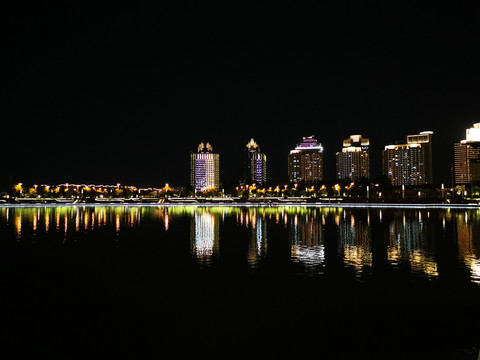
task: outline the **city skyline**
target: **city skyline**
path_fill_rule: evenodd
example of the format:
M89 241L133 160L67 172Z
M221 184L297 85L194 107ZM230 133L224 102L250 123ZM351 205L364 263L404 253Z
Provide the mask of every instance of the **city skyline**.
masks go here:
M189 180L178 182L173 186L185 186L189 185L199 191L208 187L220 190L225 182L232 184L256 184L263 188L266 183L278 185L282 183L279 179L291 184L304 181L307 183L332 182L349 179L355 181L365 177L372 183L384 176L389 177L393 185L450 185L452 180L457 184L470 184L469 170L463 168L474 166L472 181L478 182L480 178L477 162L479 157L477 148L480 148L480 123L475 123L464 130L467 139L454 143L450 148L452 155L455 159L452 167L454 172L450 174L450 178L443 182L436 180L433 176L435 169L432 164L437 162L436 149L432 144L433 131L422 131L417 134L404 135L405 141L396 141L395 145L387 145L379 152L382 159L379 164L372 163L370 158L376 156L370 152L370 139L359 135L350 135L338 145L340 151L325 154L322 143L313 135L304 136L288 154L274 154L270 158L284 158L285 162L284 173L272 181L266 176L268 166L265 155L253 138L244 146L243 159L236 165L239 170L243 170L243 174L237 178L225 180L220 165L220 153L215 151L209 142L200 142L195 151L190 151L190 161ZM298 164L297 175L292 175L293 155L299 155L304 150L320 151L320 158L315 160L319 162L318 175L311 175L306 181L299 175L301 170L304 174L306 169L300 170L300 157L296 160ZM407 175L415 177L413 181L403 181L401 173L394 175L388 173L386 158L390 161L396 161L395 151L399 152L399 157L413 157L415 168L420 162L422 169L417 169L418 175ZM358 175L342 177L340 173L346 173L355 167L363 175L370 174L370 168L381 165L382 172L373 176L362 176ZM337 169L324 175L323 164L331 158L335 159ZM173 173L167 176L167 181L163 183L156 181L140 185L140 187L161 187L177 174ZM350 151L361 153L360 158L353 161L341 158L341 154L348 155ZM474 160L475 165L470 165L471 161L462 167L458 165L460 161L466 162L468 157ZM49 183L27 179L27 182L32 184ZM9 187L25 181L21 179L16 182L12 182ZM252 165L248 166L249 161L256 166L256 170L252 172ZM76 182L81 184L94 183L82 180ZM246 172L250 171L250 180L246 181ZM467 154L467 145L474 148ZM177 168L186 168L186 162ZM203 173L199 178L195 177L198 172ZM237 149L237 155L242 153L242 149ZM403 172L411 165L405 165ZM423 142L424 150L420 151ZM69 178L67 174L63 182ZM207 181L206 173L210 174ZM235 152L230 148L230 154ZM411 150L418 152L410 154ZM3 190L9 190L5 185ZM346 162L340 166L339 162ZM259 180L252 180L256 176ZM56 182L49 182L50 186Z
M327 10L320 12L323 23L297 23L285 21L269 23L190 22L185 19L174 26L162 20L162 16L118 9L66 11L48 6L34 11L7 13L5 51L8 62L3 119L3 144L10 154L3 157L0 183L32 182L45 183L79 182L92 183L132 183L144 186L167 183L189 183L189 168L177 166L186 162L192 145L209 138L222 156L222 177L225 182L242 178L242 152L229 150L242 148L248 139L254 138L268 159L268 178L279 183L286 175L286 157L277 154L287 154L302 137L315 134L325 149L324 173L326 178L335 178L335 155L343 139L350 134L361 134L370 140L371 178L381 175L381 149L420 129L430 129L435 132L434 150L438 161L433 164L435 182L449 183L454 162L453 144L464 137L464 130L480 119L479 56L476 52L475 19L468 14L429 8L425 14L418 7L415 12L371 12L360 9L339 17Z
M480 71L478 5L461 2L329 2L276 4L161 2L152 7L137 3L49 2L7 2L2 8L2 81L0 183L0 232L3 271L4 351L22 358L85 358L92 355L139 358L205 356L224 359L230 354L267 359L288 355L304 358L476 358L480 352L477 303L480 299ZM382 155L386 149L415 149L391 158L394 186L384 174ZM371 179L341 179L343 173L356 178L358 168ZM452 187L454 169L458 169L460 184Z

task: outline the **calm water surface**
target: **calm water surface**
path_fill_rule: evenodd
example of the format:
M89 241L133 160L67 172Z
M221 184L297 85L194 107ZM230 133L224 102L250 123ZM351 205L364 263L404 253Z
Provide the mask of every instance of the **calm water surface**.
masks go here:
M322 358L346 358L363 354L376 358L475 358L480 341L478 337L480 264L480 210L441 209L335 208L282 207L276 208L222 207L100 206L0 207L0 237L4 311L12 316L12 335L5 341L38 348L39 353L60 358L73 349L109 354L113 350L135 354L139 349L156 355L208 352L215 355L225 345L229 350L246 354L256 344L263 357L288 352L301 357L314 353ZM184 346L174 347L173 342L179 342Z

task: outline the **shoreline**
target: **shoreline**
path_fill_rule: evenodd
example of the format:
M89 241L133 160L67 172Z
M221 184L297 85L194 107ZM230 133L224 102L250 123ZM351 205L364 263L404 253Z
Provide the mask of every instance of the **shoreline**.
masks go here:
M404 203L343 203L339 202L335 203L318 202L316 203L290 202L285 201L277 203L265 202L245 203L223 202L211 202L195 203L191 202L159 203L122 203L116 202L94 203L21 203L17 204L7 203L0 203L0 208L27 208L70 207L244 207L267 208L292 207L319 208L399 208L426 209L431 208L446 209L450 208L459 209L480 209L480 204L476 203L462 204L443 204L421 203L410 204Z

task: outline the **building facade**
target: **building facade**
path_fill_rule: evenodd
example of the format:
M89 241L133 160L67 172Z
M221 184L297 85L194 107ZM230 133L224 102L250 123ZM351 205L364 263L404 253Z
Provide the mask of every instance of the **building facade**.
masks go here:
M207 142L205 145L203 142L198 145L197 152L192 152L191 154L190 169L191 167L190 176L190 181L191 185L195 190L195 192L204 191L210 189L220 189L219 170L219 154L213 153L213 147Z
M348 178L355 181L361 178L370 178L370 170L369 139L364 138L360 135L351 135L350 138L343 141L343 146L342 151L336 153L336 173L337 179L344 179Z
M424 185L433 183L432 164L432 136L433 132L429 131L425 131L415 135L407 135L407 144L393 145L387 145L382 152L383 172L390 180L393 185Z
M422 174L426 184L433 184L433 168L432 139L433 131L423 131L421 133L407 136L407 144L420 144L422 151L422 158L421 160L423 163L424 174Z
M259 187L263 187L267 180L266 155L260 151L260 147L252 138L246 146L244 156L244 184L251 184L255 183Z
M288 169L289 181L292 183L300 183L298 182L312 183L323 180L323 146L312 136L307 137L303 137L302 142L298 143L295 149L291 150L288 159Z
M466 139L454 144L455 179L456 184L480 184L480 123L475 123L472 128L466 130Z

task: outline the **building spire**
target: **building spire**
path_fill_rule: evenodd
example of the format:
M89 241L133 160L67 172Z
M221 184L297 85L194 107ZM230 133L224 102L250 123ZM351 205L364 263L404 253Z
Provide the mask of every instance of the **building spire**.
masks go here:
M203 152L213 152L213 148L209 142L208 141L205 145L203 142L201 142L198 147L197 150L198 153Z
M250 150L254 150L258 148L258 144L255 142L253 138L251 138L249 142L250 143L247 143L246 147Z

